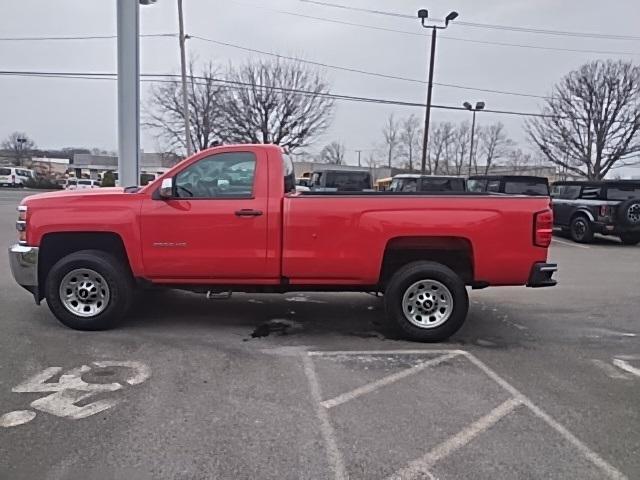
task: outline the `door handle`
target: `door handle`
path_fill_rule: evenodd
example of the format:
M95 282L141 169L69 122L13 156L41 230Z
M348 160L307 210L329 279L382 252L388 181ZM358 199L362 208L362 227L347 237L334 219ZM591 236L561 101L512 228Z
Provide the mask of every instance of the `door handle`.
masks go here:
M261 210L247 209L242 209L235 212L235 215L239 217L255 217L263 215L263 213Z

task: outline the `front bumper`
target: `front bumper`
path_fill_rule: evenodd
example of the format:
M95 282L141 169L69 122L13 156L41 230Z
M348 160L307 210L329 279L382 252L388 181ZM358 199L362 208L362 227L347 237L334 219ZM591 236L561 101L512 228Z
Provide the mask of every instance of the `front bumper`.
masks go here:
M555 286L558 282L552 278L553 274L558 270L557 264L539 262L533 265L528 282L525 286L535 288Z
M38 266L39 248L15 244L9 248L9 262L13 277L17 283L32 293L38 299Z

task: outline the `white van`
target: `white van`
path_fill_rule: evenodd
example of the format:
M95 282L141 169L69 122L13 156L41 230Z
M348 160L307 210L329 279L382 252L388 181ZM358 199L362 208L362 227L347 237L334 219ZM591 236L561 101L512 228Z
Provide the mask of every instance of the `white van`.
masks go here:
M69 190L78 190L98 188L101 186L101 182L97 180L85 179L79 179L72 178L68 179L66 189Z
M23 188L26 181L34 178L34 171L18 167L0 167L0 186L4 186L16 188Z

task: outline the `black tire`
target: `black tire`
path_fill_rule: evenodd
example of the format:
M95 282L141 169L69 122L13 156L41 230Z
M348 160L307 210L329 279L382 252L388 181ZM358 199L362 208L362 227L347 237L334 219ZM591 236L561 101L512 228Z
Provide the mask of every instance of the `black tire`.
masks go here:
M417 261L406 265L398 270L392 277L385 290L384 300L387 317L400 331L407 339L423 342L438 342L446 340L458 330L465 321L468 310L468 295L463 281L453 270L439 263L426 261ZM403 307L403 299L406 292L414 285L421 281L435 281L446 287L452 298L453 307L447 319L442 323L434 327L417 326L405 315ZM425 317L430 316L427 312Z
M594 235L590 220L586 216L582 215L578 215L572 219L570 226L570 235L572 240L578 243L592 243Z
M90 331L110 329L118 325L130 308L134 294L134 285L132 277L126 266L114 256L102 251L92 250L84 250L66 256L59 260L51 269L47 277L45 287L45 297L50 310L61 323L73 329ZM106 307L94 316L86 317L75 314L64 305L60 296L60 286L66 275L77 269L86 269L98 273L107 283L109 295Z
M624 202L619 205L618 208L620 222L624 225L631 227L640 227L640 199L635 199L631 199Z
M622 233L620 234L620 238L623 244L626 245L637 245L640 241L640 233L638 232L625 232L627 233Z

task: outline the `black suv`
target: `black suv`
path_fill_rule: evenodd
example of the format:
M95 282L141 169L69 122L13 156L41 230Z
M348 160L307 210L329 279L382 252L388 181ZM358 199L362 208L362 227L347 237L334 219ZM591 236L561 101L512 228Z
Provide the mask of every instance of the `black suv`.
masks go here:
M549 186L548 179L544 177L517 175L475 175L469 177L467 181L467 190L473 192L486 192L538 196L549 196Z
M640 241L640 181L619 180L611 181L566 181L554 183L551 192L554 215L554 224L569 234L574 241L582 243L589 243L593 238L594 233L619 236L623 244L630 245L637 245Z

